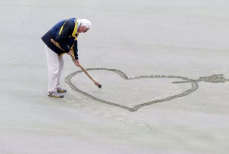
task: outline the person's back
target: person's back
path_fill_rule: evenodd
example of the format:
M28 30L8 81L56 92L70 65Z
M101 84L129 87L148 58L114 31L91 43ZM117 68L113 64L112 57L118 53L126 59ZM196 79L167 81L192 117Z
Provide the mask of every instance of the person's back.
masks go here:
M52 27L42 38L43 42L52 50L59 55L64 54L62 53L66 53L65 52L56 47L50 40L53 39L61 44L67 44L62 46L67 46L71 47L73 45L74 41L74 37L69 37L69 35L71 35L74 29L75 25L75 18L69 18L71 19L66 19L59 22ZM71 48L66 48L64 47L65 50L69 51L70 49ZM64 28L64 32L63 30Z

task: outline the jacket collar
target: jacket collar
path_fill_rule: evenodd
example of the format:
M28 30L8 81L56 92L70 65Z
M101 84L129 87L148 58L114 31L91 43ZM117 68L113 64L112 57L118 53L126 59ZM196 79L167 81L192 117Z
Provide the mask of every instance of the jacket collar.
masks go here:
M72 35L72 37L77 37L79 35L78 30L78 22L79 21L75 20L75 24L74 29Z

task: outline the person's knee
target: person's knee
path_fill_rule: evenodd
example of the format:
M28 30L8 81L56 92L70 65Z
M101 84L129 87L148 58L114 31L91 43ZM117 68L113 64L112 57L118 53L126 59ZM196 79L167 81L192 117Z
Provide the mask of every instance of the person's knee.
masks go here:
M58 66L54 66L56 67L52 67L50 71L52 74L57 75L60 69L60 67Z

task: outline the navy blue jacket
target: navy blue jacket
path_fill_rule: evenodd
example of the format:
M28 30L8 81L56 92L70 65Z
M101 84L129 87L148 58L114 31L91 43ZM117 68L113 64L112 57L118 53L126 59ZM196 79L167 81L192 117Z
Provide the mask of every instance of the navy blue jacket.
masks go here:
M49 48L60 56L65 53L69 52L71 50L77 60L78 58L78 51L77 38L79 34L78 31L78 24L76 19L75 18L71 18L69 19L60 21L55 25L41 38L43 41ZM59 43L63 50L65 51L63 51L54 45L51 41L51 39L52 39Z

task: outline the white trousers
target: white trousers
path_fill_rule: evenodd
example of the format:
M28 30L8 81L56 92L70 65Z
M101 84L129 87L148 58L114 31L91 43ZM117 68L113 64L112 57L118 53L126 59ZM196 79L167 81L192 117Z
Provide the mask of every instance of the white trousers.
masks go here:
M46 45L45 46L46 54L48 70L48 78L49 82L48 85L48 92L52 92L56 91L57 88L60 88L60 80L61 74L63 70L64 64L63 56L59 56Z

